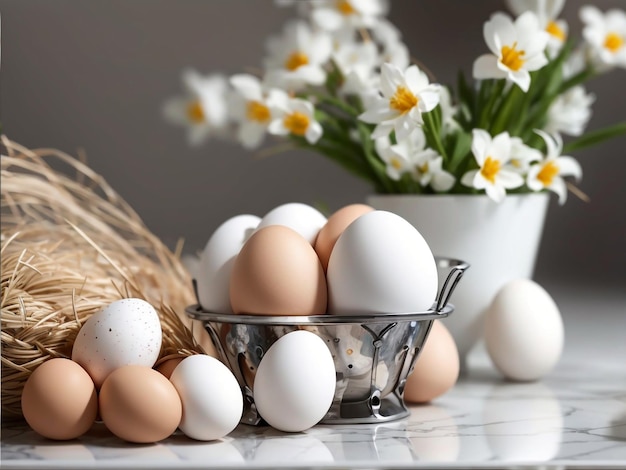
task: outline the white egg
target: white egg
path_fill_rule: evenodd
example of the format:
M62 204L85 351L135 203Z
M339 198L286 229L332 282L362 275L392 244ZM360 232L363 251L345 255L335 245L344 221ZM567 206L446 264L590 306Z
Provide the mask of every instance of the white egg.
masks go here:
M327 273L329 313L338 314L352 314L403 313L424 311L431 307L436 298L438 282L437 268L434 257L426 241L418 231L402 217L387 211L373 211L363 215L350 224L340 236L331 252Z
M318 336L308 331L298 330L281 337L265 353L258 367L253 387L254 399L257 410L263 419L274 428L287 432L297 432L306 430L318 423L325 415L331 406L335 391L336 381L336 373L332 356L324 341Z
M229 295L230 276L234 262L243 245L254 231L258 225L261 219L257 216L245 214L233 217L225 221L213 232L201 254L197 269L196 283L199 303L205 310L218 313L232 313Z
M314 244L318 234L321 229L327 222L327 218L320 212L311 206L301 203L288 203L279 206L273 209L264 216L258 226L257 230L270 225L280 225L287 226L301 235L312 245Z
M193 439L206 441L219 439L225 436L235 429L241 418L243 411L243 397L240 386L231 371L221 362L216 358L206 355L192 355L182 360L172 373L170 380L178 392L181 399L183 410L182 418L179 428L184 434Z
M81 328L75 340L72 351L72 360L80 364L90 375L98 388L107 376L117 368L128 365L139 365L152 367L158 358L162 340L162 332L159 318L155 309L146 301L136 298L116 300L100 311L92 315Z
M485 343L490 357L497 369L507 378L520 381L530 381L539 379L549 372L557 363L561 355L564 339L564 331L562 319L557 306L552 298L539 284L527 279L518 279L505 284L498 292L487 310L485 318Z

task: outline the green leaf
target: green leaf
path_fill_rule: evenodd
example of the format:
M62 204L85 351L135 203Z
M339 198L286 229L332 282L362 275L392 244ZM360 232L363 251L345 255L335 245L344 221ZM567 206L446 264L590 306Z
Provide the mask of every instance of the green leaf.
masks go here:
M617 137L622 135L626 135L626 121L612 126L590 132L564 145L563 153L568 153L601 143L606 140Z

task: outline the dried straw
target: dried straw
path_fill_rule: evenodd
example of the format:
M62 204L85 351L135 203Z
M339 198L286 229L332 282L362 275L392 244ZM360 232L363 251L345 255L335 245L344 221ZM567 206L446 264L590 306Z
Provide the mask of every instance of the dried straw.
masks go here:
M163 344L159 359L199 352L215 353L203 329L186 318L183 308L194 302L191 280L177 253L172 253L143 223L140 218L118 194L97 174L84 163L62 152L51 149L28 150L3 136L2 143L6 150L1 157L1 279L2 409L3 417L21 417L20 397L24 383L32 371L44 361L54 357L69 357L77 332L89 316L114 300L130 297L144 298L158 310L163 330ZM74 179L53 169L49 163L63 164L75 173Z

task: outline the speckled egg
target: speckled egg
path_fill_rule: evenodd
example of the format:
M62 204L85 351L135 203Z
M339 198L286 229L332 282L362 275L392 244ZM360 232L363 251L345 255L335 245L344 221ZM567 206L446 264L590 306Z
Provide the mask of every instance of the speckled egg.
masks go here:
M119 367L130 365L138 365L152 367L158 358L162 340L162 332L158 315L155 309L146 301L136 298L129 298L116 301L90 317L80 330L73 345L72 359L81 365L89 374L99 389L107 376Z

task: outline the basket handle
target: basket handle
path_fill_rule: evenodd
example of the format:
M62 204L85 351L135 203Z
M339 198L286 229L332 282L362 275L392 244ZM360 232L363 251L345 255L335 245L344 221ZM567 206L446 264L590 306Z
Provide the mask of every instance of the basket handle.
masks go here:
M441 312L448 302L457 285L466 271L471 266L467 263L459 260L440 257L435 257L438 267L443 268L450 268L451 270L448 274L446 279L437 298L436 305L436 311Z

